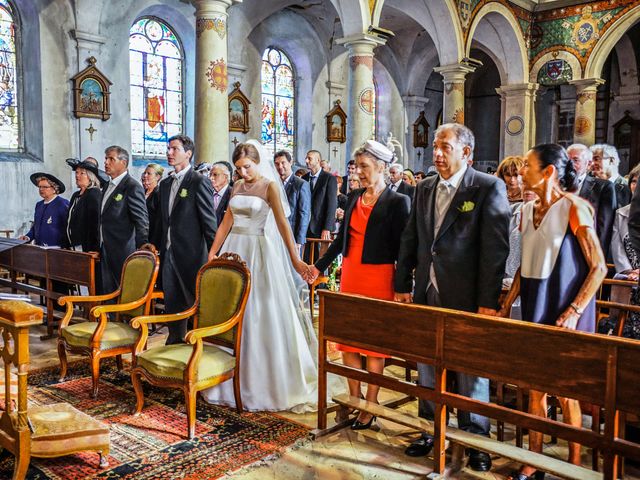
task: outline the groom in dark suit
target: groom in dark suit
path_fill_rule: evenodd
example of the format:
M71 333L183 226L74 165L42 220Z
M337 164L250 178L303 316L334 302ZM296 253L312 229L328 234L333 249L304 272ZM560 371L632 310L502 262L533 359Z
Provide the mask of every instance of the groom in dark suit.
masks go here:
M111 179L103 188L103 197L100 218L100 256L99 275L97 275L97 294L104 294L113 292L118 288L124 263L127 257L138 248L148 241L149 221L144 192L141 184L132 178L128 173L129 154L124 148L115 145L108 147L105 151L105 172Z
M194 151L194 143L187 135L177 135L169 139L167 154L168 164L174 168L173 174L160 183L159 192L160 214L160 237L156 241L160 249L162 284L166 313L177 313L192 307L195 297L196 279L198 271L206 262L217 228L213 190L210 179L194 171L190 164ZM169 334L166 344L182 343L187 330L187 319L169 323Z
M467 164L473 158L474 136L468 128L459 124L444 124L436 130L433 146L433 162L439 174L427 178L417 186L409 220L402 236L395 280L396 300L492 315L496 315L509 246L509 229L510 211L504 184L496 177L475 171ZM459 394L482 401L489 402L489 379L454 372ZM473 413L458 411L458 425L462 430L489 436L489 418ZM433 446L433 437L424 434L406 449L406 454L412 456L427 455ZM478 471L488 471L491 467L491 459L487 453L471 449L469 463L471 468ZM430 388L434 387L434 370L432 365L418 364L419 384ZM430 419L434 419L434 410L432 402L420 401L420 416ZM412 272L415 268L415 288L413 288Z
M311 194L309 183L294 175L292 171L292 157L288 151L280 150L274 156L274 164L282 181L287 197L290 208L290 215L288 219L293 233L295 242L299 252L301 248L306 242L306 237L311 214Z

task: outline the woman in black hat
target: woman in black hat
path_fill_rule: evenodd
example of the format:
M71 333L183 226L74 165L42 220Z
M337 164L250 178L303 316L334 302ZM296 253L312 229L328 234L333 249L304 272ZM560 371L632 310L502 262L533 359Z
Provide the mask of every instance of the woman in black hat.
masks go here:
M92 162L89 158L81 162L69 163L75 174L76 185L79 189L71 197L65 241L65 247L75 250L87 252L91 251L98 252L100 247L99 222L102 197L100 173L96 162Z
M37 172L30 176L31 182L38 187L39 193L43 200L37 202L35 209L33 225L27 234L21 238L32 242L36 245L50 247L61 247L64 242L69 202L65 198L58 196L65 191L65 187L63 183L53 175L41 172Z

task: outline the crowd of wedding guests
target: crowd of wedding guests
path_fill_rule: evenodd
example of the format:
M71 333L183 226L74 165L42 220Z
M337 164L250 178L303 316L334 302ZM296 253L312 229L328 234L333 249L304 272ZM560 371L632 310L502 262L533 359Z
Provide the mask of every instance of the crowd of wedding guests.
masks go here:
M415 303L512 318L586 332L596 332L595 295L607 273L606 262L614 263L616 278L638 280L640 269L640 197L633 197L640 171L637 165L626 178L619 173L620 156L612 145L571 145L567 149L555 144L536 145L524 156L505 157L493 176L473 169L475 140L472 131L460 124L444 124L435 131L433 146L433 165L428 173L405 170L386 146L371 139L355 151L344 176L334 175L318 150L308 150L301 170L288 151L277 151L272 159L290 206L288 220L298 254L307 264L296 268L305 280L312 283L337 257L342 256L340 290L381 299ZM185 310L194 302L196 273L205 262L230 201L233 181L244 175L227 162L193 165L195 146L191 138L179 134L168 141L167 161L172 170L163 181L164 168L150 162L138 182L128 174L129 153L115 144L105 149L104 172L93 158L69 161L78 189L68 201L58 196L65 191L64 183L48 173L36 173L30 177L43 199L36 206L33 226L24 238L38 245L100 252L99 294L116 290L124 259L135 249L150 241L160 251L162 286L167 314ZM365 360L368 371L382 373L385 355L339 345L345 364L360 367ZM459 393L481 401L489 401L489 379L453 373ZM489 419L478 414L458 411L458 428L489 436ZM405 450L408 456L428 455L434 438L424 433ZM363 393L359 381L349 380L349 394L377 403L378 387L370 384ZM576 400L559 399L567 423L580 425L580 406ZM469 467L482 472L492 468L489 454L471 449ZM531 391L529 408L533 414L546 416L546 393ZM182 343L187 327L186 320L171 325L167 343ZM434 366L418 364L420 386L434 387ZM356 430L370 428L376 417L361 411L351 427ZM627 322L624 335L640 340L640 320L632 315ZM323 256L307 242L308 237L332 242ZM433 420L433 404L420 401L420 416ZM613 290L611 298L624 303L640 301L623 292ZM526 465L511 478L527 480L535 471ZM541 451L542 437L532 431L530 449ZM570 461L579 464L579 445L570 444ZM612 327L605 320L599 329L608 334ZM499 300L504 289L510 290L502 304Z

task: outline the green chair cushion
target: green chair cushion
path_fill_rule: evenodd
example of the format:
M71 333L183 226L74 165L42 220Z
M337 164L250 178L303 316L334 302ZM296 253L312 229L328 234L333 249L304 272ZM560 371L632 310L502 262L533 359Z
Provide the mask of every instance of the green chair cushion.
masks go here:
M105 350L135 344L139 335L139 331L124 323L118 322L108 322L102 337L100 344L100 349ZM90 347L91 339L98 324L97 322L83 322L68 326L62 329L62 336L69 345L79 347Z
M118 303L128 303L143 298L148 289L152 277L155 266L154 260L146 256L135 256L135 253L133 258L130 257L125 266L121 280L121 293ZM128 312L121 312L120 315L126 318L131 318L144 314L144 305L141 306Z
M184 344L171 345L151 348L137 355L137 364L155 377L168 378L179 380L183 379L187 363L195 346ZM216 346L204 344L203 352L199 362L196 381L199 382L229 372L235 368L236 360L233 356Z
M233 269L217 267L212 267L204 271L200 278L200 295L198 309L198 328L213 326L228 321L238 308L244 291L244 279L241 273ZM235 342L236 326L233 329L215 336L232 344Z

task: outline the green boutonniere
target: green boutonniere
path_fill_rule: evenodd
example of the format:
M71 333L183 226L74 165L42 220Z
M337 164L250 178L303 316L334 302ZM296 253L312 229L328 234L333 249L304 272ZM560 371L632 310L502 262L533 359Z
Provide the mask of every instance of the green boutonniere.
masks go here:
M183 188L182 188L179 194L181 198L186 198L188 196L188 192L187 189Z
M458 210L463 213L471 212L475 207L475 203L471 201L465 201L459 208L458 206Z
M120 201L123 199L123 195L119 193L120 194L117 194L114 198L114 200L119 202Z

